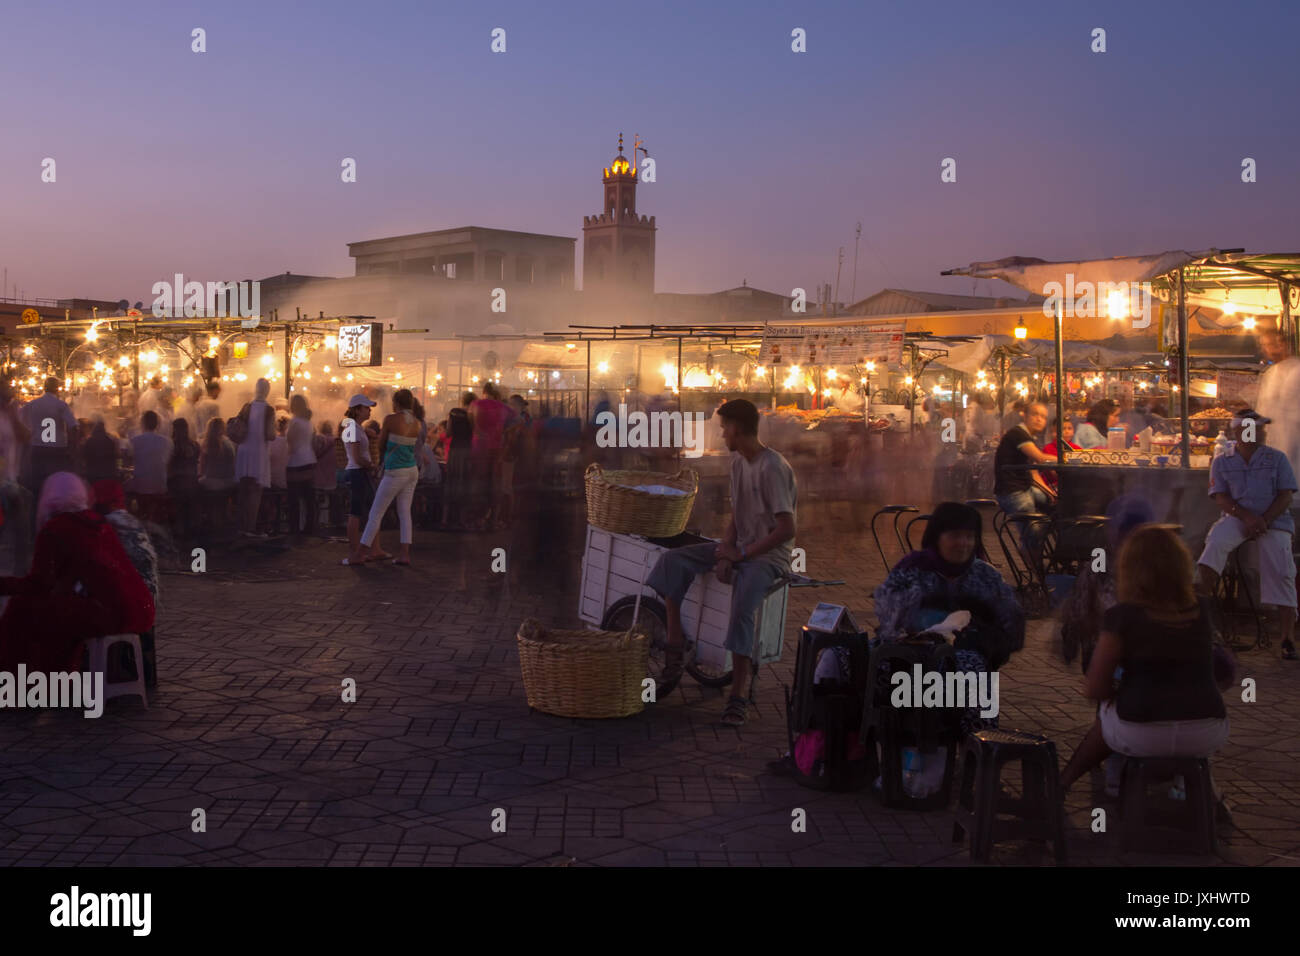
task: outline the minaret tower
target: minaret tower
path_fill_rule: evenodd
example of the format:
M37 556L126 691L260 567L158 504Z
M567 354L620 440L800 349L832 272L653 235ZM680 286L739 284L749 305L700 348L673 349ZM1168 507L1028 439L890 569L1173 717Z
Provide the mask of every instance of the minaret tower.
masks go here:
M619 133L618 156L603 171L604 210L599 216L584 216L583 285L585 291L652 294L654 290L655 235L655 217L638 216L636 209L637 170L633 162L623 155L623 135Z

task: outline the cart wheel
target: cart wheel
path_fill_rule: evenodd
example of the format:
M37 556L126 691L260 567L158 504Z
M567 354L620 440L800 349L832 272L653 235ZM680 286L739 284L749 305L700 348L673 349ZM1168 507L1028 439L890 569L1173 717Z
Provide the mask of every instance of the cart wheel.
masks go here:
M711 688L724 688L733 682L733 670L720 670L707 665L701 665L693 657L685 664L685 669L700 685Z
M649 673L659 687L659 696L669 694L675 688L671 686L665 690L662 678L666 644L667 622L666 608L658 599L642 597L637 624L637 630L646 632L650 642L648 667ZM732 682L733 674L731 670L723 671L699 664L691 653L686 660L684 670L703 687L723 688ZM636 600L635 596L626 596L614 602L607 611L602 622L602 629L613 631L626 631L631 627Z
M648 664L648 676L655 680L657 687L657 697L671 693L672 687L665 688L662 677L664 668L667 627L666 609L661 602L653 598L642 597L639 614L636 620L636 630L646 633L649 641ZM606 611L601 626L603 630L620 632L629 630L632 626L636 600L634 595L618 599Z

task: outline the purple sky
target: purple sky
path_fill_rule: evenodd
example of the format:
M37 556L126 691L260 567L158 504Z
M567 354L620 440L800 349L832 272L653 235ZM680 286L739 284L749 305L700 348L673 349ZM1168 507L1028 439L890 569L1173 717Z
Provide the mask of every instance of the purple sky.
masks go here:
M159 2L41 5L5 11L0 93L6 148L0 152L0 266L27 296L148 299L152 282L177 272L202 281L297 273L351 275L348 241L473 224L580 237L582 216L601 210L600 170L614 154L617 132L642 134L658 164L658 182L640 188L639 212L658 216L658 291L710 291L748 282L777 291L835 280L836 247L846 247L839 298L851 296L854 222L864 222L856 286L858 298L886 285L970 294L972 280L938 277L941 269L1016 253L1058 259L1239 246L1258 252L1300 252L1300 127L1294 122L1299 4L1292 2L1069 3L488 3L451 11L424 2L326 3ZM340 182L342 158L358 159L358 183ZM1239 181L1243 157L1258 161L1258 183ZM489 32L506 28L508 52L492 55ZM794 26L808 30L808 53L789 50ZM1089 52L1093 27L1107 29L1107 53ZM944 157L957 159L957 183L939 182ZM207 29L207 53L190 52L194 27ZM39 181L44 157L57 160L57 183Z

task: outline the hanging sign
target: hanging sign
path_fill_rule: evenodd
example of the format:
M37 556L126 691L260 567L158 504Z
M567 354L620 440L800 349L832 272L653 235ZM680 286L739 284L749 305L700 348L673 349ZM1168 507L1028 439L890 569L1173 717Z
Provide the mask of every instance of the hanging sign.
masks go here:
M1222 404L1226 402L1241 401L1253 405L1258 393L1259 376L1255 373L1242 371L1220 370L1217 374L1217 388L1214 396Z
M34 324L40 322L40 316L37 310L33 308L26 308L21 314L21 319L24 324Z
M759 355L759 361L767 364L830 365L863 365L869 361L879 364L901 364L906 322L894 321L835 326L767 326Z
M366 323L368 324L339 326L337 336L338 362L340 367L380 366L383 362L382 348L383 328L382 323Z

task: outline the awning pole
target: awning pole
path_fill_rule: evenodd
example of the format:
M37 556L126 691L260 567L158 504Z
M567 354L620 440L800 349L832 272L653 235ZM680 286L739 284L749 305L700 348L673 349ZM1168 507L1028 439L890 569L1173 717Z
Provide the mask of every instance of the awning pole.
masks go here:
M1290 305L1290 285L1280 279L1277 284L1281 302L1280 326L1287 348L1287 355L1296 355L1300 341L1297 337L1297 331Z
M589 338L586 343L587 347L586 352L586 375L585 398L585 421L591 423L590 391L591 379L591 341Z
M1184 268L1178 270L1178 291L1179 381L1181 432L1181 468L1190 469L1189 408L1189 361L1188 320L1185 297L1185 279Z
M1054 384L1056 411L1057 433L1056 446L1058 463L1064 463L1066 443L1063 436L1065 401L1063 347L1063 303L1059 300L1056 305L1054 320L1055 368L1055 380Z
M457 390L454 399L454 407L459 407L464 390L465 392L464 368L465 338L461 337L460 352L458 363L457 380Z
M915 412L917 383L916 378L916 361L918 348L914 343L909 350L909 377L913 381L908 387L908 393L910 417L909 428L909 443L915 432Z
M1005 395L1007 380L1007 371L1006 352L1000 352L999 357L998 409L1000 418L1004 420L1006 415L1005 400Z

